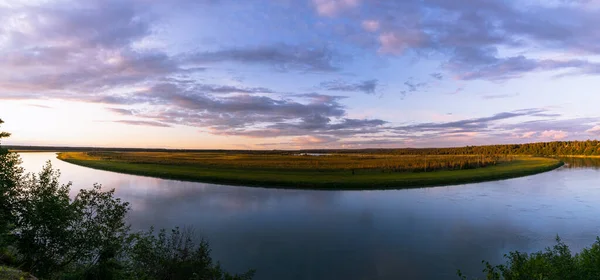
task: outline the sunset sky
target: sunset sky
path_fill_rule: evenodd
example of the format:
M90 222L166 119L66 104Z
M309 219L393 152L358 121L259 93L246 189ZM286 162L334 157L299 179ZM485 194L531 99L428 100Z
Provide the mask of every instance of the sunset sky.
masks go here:
M600 0L586 0L212 0L24 1L0 0L0 118L6 122L0 129L14 134L2 144L123 147L260 149L402 147L460 146L484 144L596 139L600 135Z

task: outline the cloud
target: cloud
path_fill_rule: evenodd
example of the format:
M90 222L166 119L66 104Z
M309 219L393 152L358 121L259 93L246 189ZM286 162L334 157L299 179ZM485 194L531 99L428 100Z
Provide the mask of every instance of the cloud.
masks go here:
M172 125L177 124L207 129L208 132L218 135L235 135L262 138L286 136L317 135L334 137L338 135L350 136L358 134L377 132L386 122L378 119L353 119L345 117L346 111L339 101L342 97L314 94L304 94L294 95L295 99L260 96L251 94L219 95L212 95L194 86L188 86L170 83L163 83L128 95L105 97L97 102L125 105L146 104L154 105L153 109L135 112L135 116L149 121ZM132 114L131 110L116 108L110 108L111 111L122 114Z
M28 106L36 107L45 109L49 109L53 108L51 106L36 104L28 104Z
M521 77L533 72L548 72L558 77L599 74L600 34L590 27L600 24L596 6L581 2L534 1L524 6L521 2L496 0L480 1L406 0L402 1L358 0L267 1L258 14L253 8L243 18L234 12L253 5L240 2L205 0L201 6L186 0L167 5L158 1L91 1L48 1L4 6L0 14L5 24L0 27L0 100L67 100L102 104L109 112L127 118L135 116L136 120L118 120L122 124L149 126L192 126L205 133L261 138L279 137L288 144L328 145L332 143L390 145L404 141L437 141L444 137L457 143L491 137L506 139L580 138L598 134L598 118L569 119L545 109L505 110L486 116L443 122L398 123L376 117L362 118L353 116L361 107L337 94L352 92L378 94L387 75L362 77L358 74L378 72L380 68L368 68L370 62L394 63L390 71L403 70L422 59L433 60L436 73L417 71L423 76L401 80L397 91L403 94L425 91L450 79L459 79L457 92L462 91L471 80L502 81ZM511 94L487 94L484 99L510 98ZM307 88L324 80L309 93L289 88ZM190 9L191 19L185 17L181 9ZM298 15L288 16L290 10L298 11ZM191 24L198 32L188 32ZM167 18L173 14L182 19Z
M528 139L533 137L539 132L531 131L530 132L526 132L521 135L520 138Z
M117 120L119 121L114 121L115 123L119 123L131 125L142 126L165 127L171 127L171 125L158 122L150 121L145 121L125 120Z
M380 22L376 20L363 20L361 24L362 28L367 31L371 32L375 32L379 30L380 26Z
M421 90L427 87L430 84L427 82L414 82L411 78L403 83L405 87L405 89L401 91L401 94L404 96L408 94L416 92Z
M487 100L502 99L515 97L519 96L519 93L515 93L513 94L493 94L483 95L482 98Z
M513 124L507 124L500 127L507 130L526 131L536 131L540 132L547 131L562 131L566 132L570 134L580 134L592 128L593 128L594 124L598 122L599 118L584 118L562 119L549 119L547 116L546 119L525 121Z
M585 131L587 133L594 135L600 136L600 125L597 125Z
M332 72L340 70L339 64L343 57L329 48L325 47L315 48L280 44L278 45L272 45L255 47L237 48L200 52L190 54L184 57L184 61L205 65L224 62L235 62L247 64L254 64L271 66L280 71L289 71L293 70L300 71Z
M431 73L430 76L435 79L438 80L442 80L443 78L443 77L442 73Z
M240 87L224 85L203 85L205 84L196 86L199 91L210 93L220 94L239 93L244 93L248 94L255 93L274 93L274 91L270 89L263 87Z
M293 123L287 122L281 122L254 129L247 129L243 128L235 129L228 129L224 128L220 130L213 131L213 133L221 135L229 135L246 136L256 138L269 138L285 136L297 136L315 134L325 136L329 136L333 138L344 137L350 137L358 135L378 133L386 130L387 128L382 126L387 122L377 119L354 119L342 118L335 120L319 115L314 115L301 118L298 122Z
M379 35L379 42L381 46L379 50L381 53L388 54L400 55L404 53L407 49L414 48L418 47L423 44L425 39L423 34L417 31L411 30L405 29L407 30L401 30L391 31L385 32Z
M140 10L140 6L131 1L94 1L70 2L66 5L43 5L35 6L25 5L21 6L17 5L6 7L9 21L14 21L21 25L3 34L8 37L6 45L13 47L35 45L44 46L39 41L51 43L52 47L63 46L86 48L112 48L126 46L134 41L150 34L151 26L148 18L144 17L144 11Z
M460 120L456 121L436 123L423 123L394 127L395 130L414 133L415 132L433 132L437 133L450 131L455 133L459 132L463 133L468 132L484 132L490 129L491 125L497 121L511 119L519 117L529 116L546 111L543 109L531 108L533 109L525 109L509 112L498 113L488 117L484 117Z
M45 91L52 91L56 95L68 95L69 91L95 93L113 88L128 86L168 76L188 73L200 70L183 68L174 58L159 50L135 48L132 46L151 35L152 23L147 11L131 1L83 1L60 5L18 5L7 7L9 16L5 20L11 23L0 29L0 86L4 92L43 96L49 95Z
M115 113L122 115L133 115L133 111L128 109L116 108L106 108L107 110L112 112Z
M454 95L458 94L464 91L465 88L462 86L455 89L455 90L449 93L449 94Z
M548 130L541 132L540 136L543 138L548 138L554 140L561 140L567 137L568 135L568 133L564 131L551 130Z
M440 65L446 70L455 74L457 79L470 80L505 80L520 77L530 72L551 71L560 71L575 75L596 75L600 73L600 63L594 60L584 58L600 54L600 47L597 43L600 39L600 34L589 27L600 25L600 19L597 15L598 7L583 1L572 1L554 2L552 6L542 1L524 3L520 2L496 0L474 2L468 0L446 1L439 0L427 1L412 0L398 1L384 1L377 0L363 2L360 10L331 8L336 11L326 15L335 16L357 24L366 32L363 36L368 38L370 33L377 32L376 42L379 46L378 51L383 54L402 56L409 52L425 58L435 56L448 58ZM560 59L565 54L582 59Z
M505 80L520 77L529 72L538 71L550 71L569 70L568 74L561 74L564 75L587 74L600 74L600 63L593 62L577 59L573 60L533 59L526 58L525 56L519 56L500 58L490 55L489 59L479 64L473 64L472 61L461 61L455 60L450 62L449 67L459 74L457 78L463 80L474 80L478 79L497 80ZM472 60L472 57L467 58Z
M338 139L333 137L327 136L303 136L299 137L296 137L292 139L292 143L302 146L308 145L323 144L334 142L338 140Z
M68 91L81 92L100 92L113 88L119 88L157 79L166 76L185 72L185 69L180 68L171 58L162 53L122 51L117 51L109 58L113 60L106 63L93 54L83 54L74 61L63 65L54 65L45 69L25 75L14 73L0 76L0 87L7 91L18 92L24 92L30 95L31 90L37 92L46 90L63 91L54 94L61 95L67 95ZM13 68L25 71L35 67L17 67ZM45 93L39 93L40 96L45 96Z
M361 0L313 0L313 4L314 4L317 11L320 15L329 16L333 16L337 14L343 10L358 6Z
M351 83L340 80L334 80L330 81L322 82L319 87L320 88L330 91L353 92L362 92L366 94L375 94L379 83L378 79L372 79L356 83Z

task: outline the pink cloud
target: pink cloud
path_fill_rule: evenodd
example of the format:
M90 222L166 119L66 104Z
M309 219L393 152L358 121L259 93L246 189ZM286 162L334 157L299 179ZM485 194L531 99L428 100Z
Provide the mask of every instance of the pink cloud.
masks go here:
M540 136L543 138L549 138L553 140L560 140L565 138L569 135L567 133L563 131L551 130L545 130L547 131L543 131Z
M372 32L379 30L380 26L380 22L376 20L363 20L361 24L364 30Z
M597 125L592 128L585 131L587 133L595 135L600 135L600 125Z
M342 10L355 7L359 4L360 0L312 0L319 14L325 16L334 16L338 14Z
M419 32L412 30L405 30L405 32L385 32L379 35L380 49L378 50L382 53L390 54L394 54L398 55L403 53L406 49L420 45L423 41L423 36Z
M526 139L531 138L537 134L537 132L533 131L529 132L527 132L522 134L519 138L524 138Z
M304 136L300 137L296 137L291 141L295 144L300 145L322 144L325 143L332 142L336 140L336 138L327 136Z

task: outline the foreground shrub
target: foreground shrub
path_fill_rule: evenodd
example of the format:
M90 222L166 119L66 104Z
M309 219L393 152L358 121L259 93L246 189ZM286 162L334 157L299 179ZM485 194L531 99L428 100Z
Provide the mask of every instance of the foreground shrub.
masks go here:
M71 184L60 184L60 173L53 169L50 161L45 165L40 173L23 176L19 156L0 147L0 279L35 279L27 273L31 273L40 279L91 279L114 280L141 279L150 280L177 279L212 280L249 280L254 275L252 271L239 276L226 273L220 266L212 261L208 244L203 241L199 244L193 243L191 231L180 232L177 228L168 234L162 229L156 236L152 230L142 233L131 233L125 219L130 205L114 196L114 189L105 192L100 185L94 185L92 189L82 189L73 200L69 196ZM9 136L9 133L0 133L0 138ZM20 269L11 268L5 265L17 267Z
M505 255L507 262L504 264L493 266L489 263L484 261L485 268L483 270L488 280L566 280L585 280L600 279L600 238L589 248L583 249L580 253L573 255L568 246L557 236L557 244L552 247L545 250L529 254L516 251ZM458 274L463 280L469 279L459 271Z
M186 279L229 280L243 280L252 279L253 271L240 275L232 275L225 272L218 263L214 263L210 256L210 250L206 242L194 243L192 231L181 231L177 228L169 232L161 229L157 234L152 230L140 233L132 233L124 221L130 205L114 197L114 190L103 191L100 185L95 185L91 190L80 190L74 200L69 199L70 183L65 185L59 184L60 173L48 162L38 175L29 174L23 178L18 186L15 226L12 236L15 241L14 246L17 252L17 262L19 267L43 279L145 279L149 280Z
M231 275L225 272L218 263L214 264L210 254L208 243L203 240L197 245L193 240L194 235L191 229L181 231L178 227L168 232L163 229L156 236L152 229L145 233L141 233L135 236L136 241L130 253L132 273L139 279L200 279L223 280L247 280L252 278L254 272L250 271L241 275Z

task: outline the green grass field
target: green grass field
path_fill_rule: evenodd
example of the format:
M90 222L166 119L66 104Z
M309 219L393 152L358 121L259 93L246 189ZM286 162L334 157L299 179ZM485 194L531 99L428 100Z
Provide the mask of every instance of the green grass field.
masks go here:
M458 184L513 178L549 171L563 165L560 161L548 158L522 157L498 159L494 162L489 162L478 168L458 169L431 168L426 172L424 166L455 166L450 164L456 162L488 162L477 156L406 156L380 155L376 156L359 154L318 156L302 156L290 154L231 153L137 152L64 152L58 155L59 159L75 164L92 168L123 173L189 181L236 185L270 187L316 189L395 189Z

